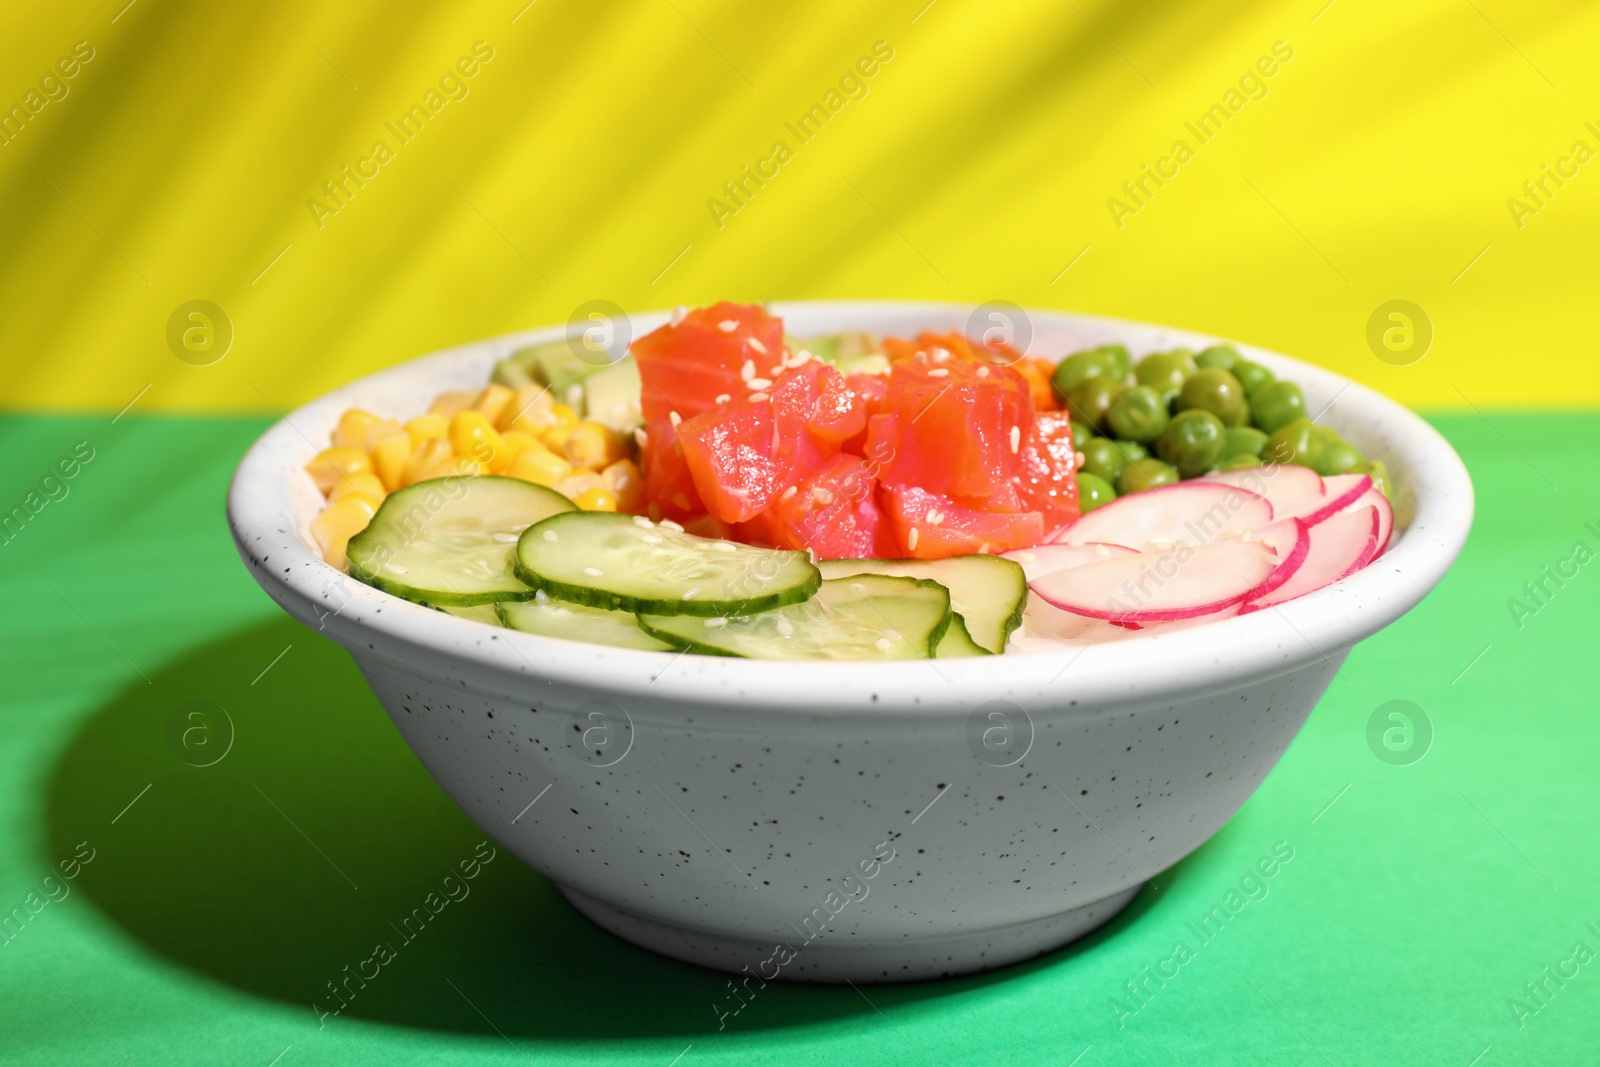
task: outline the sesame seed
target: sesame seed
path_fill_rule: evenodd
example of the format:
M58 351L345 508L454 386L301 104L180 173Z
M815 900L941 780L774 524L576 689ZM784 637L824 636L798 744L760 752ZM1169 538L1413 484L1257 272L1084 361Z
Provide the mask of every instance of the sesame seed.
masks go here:
M788 365L786 361L768 369L768 374L775 378L781 375Z
M773 383L770 379L753 377L747 380L747 387L754 390L763 390L770 389Z
M689 600L696 596L700 593L700 589L696 587L683 592L681 599L685 601Z
M941 525L945 517L942 512L935 509L930 511L926 517L926 520L929 525L936 526Z
M409 573L408 569L398 564L390 563L383 565L383 569L388 572L399 575L405 575Z
M793 497L797 491L797 486L791 485L780 495L780 502L785 502Z
M1260 543L1271 549L1276 549L1276 539L1269 535L1261 538Z
M604 576L602 571L599 568L588 567L583 569L583 573L588 576L598 578Z
M794 626L788 619L780 616L776 622L776 629L781 636L788 637L792 636L794 632Z
M686 317L688 310L686 306L682 305L677 305L671 315L671 323L674 325L681 323Z
M1076 538L1068 538L1065 543L1070 547L1075 548L1083 548L1084 542L1080 536Z
M1034 562L1038 559L1036 553L1025 551L1015 552L1013 557L1020 562Z
M1074 452L1075 469L1081 470L1086 465L1086 456L1083 451L1079 450Z
M764 354L768 351L764 343L755 337L750 337L747 342L751 348L760 353Z
M898 630L892 629L883 631L883 637L892 641L897 641L902 639L902 635Z
M718 551L727 552L736 552L738 548L736 544L725 541L718 541L713 543L712 548Z
M502 531L494 531L491 536L495 542L504 544L515 543L519 538L519 534Z
M935 347L932 352L932 358L935 363L943 363L950 359L952 354L947 350L941 347Z
M726 626L728 621L726 618L709 618L704 621L705 628L721 628Z
M737 330L739 325L738 321L734 319L721 320L718 324L718 329L723 332L727 333L731 333Z
M1009 436L1010 448L1011 452L1015 454L1019 452L1021 440L1021 435L1020 426L1014 424L1010 430Z
M938 378L947 377L950 373L947 368L936 368L928 371L928 377Z
M881 652L888 652L892 646L891 641L885 637L881 637L874 642L876 649Z
M677 532L683 532L684 528L682 525L674 521L666 519L661 519L658 524L661 527Z
M644 544L657 545L664 543L664 539L658 535L652 534L645 534L640 539Z
M743 380L748 381L755 376L756 370L753 359L747 359L743 364L740 371L740 376Z
M731 399L731 394L724 393L716 396L714 402L719 405L721 404L728 403Z
M634 438L638 446L641 450L647 448L649 441L647 433L642 427L634 431Z
M812 497L815 502L820 505L825 506L832 503L835 495L829 490L821 486L812 488Z
M1109 548L1104 544L1096 544L1094 551L1096 558L1101 559L1105 558L1109 556Z
M558 539L556 532L552 530L544 530L541 535L544 541L553 543L557 541Z
M676 411L674 410L669 412L669 422L675 429L681 422L683 417Z
M802 349L793 354L789 362L790 367L802 365L816 357L808 350Z
M980 366L976 373L978 378L987 378L990 374L990 369L986 366Z
M640 515L632 516L633 523L637 526L644 529L651 529L654 525L647 517Z
M909 550L915 550L919 539L919 531L917 527L911 527L908 534L907 541L907 546Z
M768 394L764 392L754 392L749 395L748 399L752 402L760 402L768 400L769 398Z

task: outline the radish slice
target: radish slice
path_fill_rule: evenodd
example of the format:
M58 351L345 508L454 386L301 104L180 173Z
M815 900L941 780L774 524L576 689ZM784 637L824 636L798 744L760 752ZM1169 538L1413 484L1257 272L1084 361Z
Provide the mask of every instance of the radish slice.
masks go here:
M1315 524L1351 507L1373 487L1370 476L1365 474L1347 474L1328 477L1323 481L1327 498L1321 507L1302 517L1310 524Z
M1254 539L1275 552L1278 560L1277 566L1269 577L1249 595L1251 600L1258 599L1276 590L1296 574L1303 565L1309 553L1311 524L1300 518L1288 518L1263 529L1256 534Z
M1198 480L1203 483L1216 483L1233 485L1266 498L1271 505L1275 519L1307 515L1319 509L1328 498L1322 478L1309 468L1286 464L1268 464L1259 467L1208 473Z
M1394 523L1393 506L1377 487L1373 486L1347 509L1352 511L1369 506L1377 509L1379 520L1379 527L1376 550L1373 559L1385 552L1391 537Z
M1287 579L1274 585L1269 577L1260 593L1252 592L1241 612L1260 610L1312 592L1353 573L1370 562L1378 550L1380 522L1378 508L1364 507L1357 510L1340 513L1318 524L1305 526L1309 544L1302 561Z
M1266 525L1274 519L1274 507L1258 494L1231 484L1196 480L1134 493L1097 508L1056 533L1054 541L1075 547L1097 542L1119 545L1142 551L1148 548L1164 549L1180 543L1198 547L1213 541L1241 538L1249 531Z
M1136 550L1121 545L1100 543L1087 543L1080 545L1058 543L1033 546L1004 553L1003 557L1022 565L1027 582L1060 570L1096 562L1118 555L1133 554Z
M1193 548L1183 545L1171 549L1119 556L1053 573L1030 583L1031 590L1054 607L1085 617L1117 622L1142 624L1193 618L1210 615L1235 606L1252 594L1276 569L1279 557L1269 548L1257 541L1218 542ZM1129 496L1157 495L1162 489Z

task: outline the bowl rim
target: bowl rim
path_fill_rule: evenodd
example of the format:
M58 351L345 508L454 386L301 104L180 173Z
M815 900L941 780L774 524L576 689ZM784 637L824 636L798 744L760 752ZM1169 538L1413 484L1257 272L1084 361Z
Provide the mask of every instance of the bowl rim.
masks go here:
M443 655L465 687L504 695L536 683L556 683L602 695L694 706L720 700L769 713L894 715L943 708L966 712L990 699L1093 706L1164 700L1227 690L1336 657L1409 611L1440 581L1465 544L1473 513L1473 487L1462 460L1436 430L1400 403L1324 368L1249 344L1152 324L1045 309L1026 309L1028 317L1088 345L1120 339L1139 352L1177 345L1235 344L1241 354L1299 382L1310 400L1327 396L1323 409L1362 413L1385 424L1385 460L1414 497L1415 512L1395 527L1405 532L1378 561L1347 579L1267 611L1053 652L885 663L750 660L697 656L686 670L683 654L609 648L497 628L486 641L482 624L407 602L350 579L321 560L306 525L322 499L302 469L347 406L385 408L378 395L408 396L415 414L439 388L485 382L492 363L517 348L566 336L564 323L474 342L413 359L354 381L296 408L263 433L240 461L229 489L226 515L236 546L256 581L286 610L364 656L378 656L401 670L428 675ZM770 304L800 336L826 329L941 329L966 322L973 305L906 301L803 301ZM662 309L628 317L640 332L670 319ZM317 607L337 599L337 611Z

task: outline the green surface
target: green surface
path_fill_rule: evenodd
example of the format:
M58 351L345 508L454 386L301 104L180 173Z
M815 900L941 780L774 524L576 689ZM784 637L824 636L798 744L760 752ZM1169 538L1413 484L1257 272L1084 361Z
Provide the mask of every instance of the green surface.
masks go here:
M0 731L0 916L25 904L54 866L87 840L94 856L69 888L0 945L0 1060L12 1064L141 1064L558 1063L809 1064L1080 1064L1541 1064L1593 1062L1600 1031L1600 960L1585 965L1517 1024L1507 1001L1571 955L1575 941L1600 952L1600 788L1597 784L1600 562L1588 563L1519 628L1506 602L1585 542L1600 549L1600 474L1576 443L1600 437L1600 416L1499 416L1438 419L1471 465L1479 494L1478 522L1460 565L1420 609L1353 653L1282 764L1224 830L1097 936L1041 960L975 979L863 991L772 986L719 1033L712 1006L726 996L725 978L636 950L589 925L540 877L501 853L325 1027L310 1008L346 964L355 967L482 839L411 757L344 652L282 616L237 563L221 514L227 475L264 420L12 417L0 422L0 508L22 503L48 469L86 440L96 457L0 551L4 679ZM1367 722L1377 707L1399 698L1424 708L1435 734L1425 759L1394 767L1368 749ZM1281 840L1295 853L1210 944L1188 929ZM1182 939L1195 955L1119 1029L1109 1003ZM220 719L184 746L168 736L191 700L226 708L237 734L224 759L201 769L204 739L223 740Z

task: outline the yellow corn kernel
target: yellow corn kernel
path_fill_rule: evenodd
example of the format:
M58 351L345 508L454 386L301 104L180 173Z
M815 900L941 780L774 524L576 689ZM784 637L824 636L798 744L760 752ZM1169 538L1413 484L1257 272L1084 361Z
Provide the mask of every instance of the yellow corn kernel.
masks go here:
M490 473L500 473L510 465L510 455L497 431L493 429L489 419L478 411L462 411L453 416L450 423L449 438L453 451L459 456L476 458Z
M508 467L520 453L530 447L543 447L534 435L518 430L511 430L500 433L502 444L507 454L507 463Z
M613 431L598 423L585 421L579 423L573 428L563 444L564 456L576 467L598 471L623 457L625 451L622 439Z
M398 422L392 419L379 419L367 429L365 440L365 447L368 452L373 452L380 441L390 436L404 432L403 426Z
M404 470L413 448L412 439L407 432L401 430L385 436L376 442L371 452L375 472L387 491L393 491L404 485Z
M503 410L496 424L498 429L521 431L537 436L557 422L553 413L554 399L546 386L530 385L517 390L512 399Z
M457 390L443 392L436 397L430 406L429 413L439 415L449 419L459 412L471 409L477 400L478 394L471 392Z
M378 416L361 409L352 408L343 413L332 435L332 444L336 447L352 448L364 451L368 450L368 430L382 421Z
M325 561L337 568L344 569L346 565L346 547L350 538L366 528L377 509L377 502L364 494L354 491L332 503L311 521L311 530L323 552Z
M440 437L426 438L414 447L403 470L403 481L406 486L420 481L442 477L452 473L451 466L455 458L447 439Z
M449 418L440 415L430 414L411 419L404 426L405 431L409 436L413 447L428 438L442 438L447 436L449 427Z
M361 472L373 473L373 465L370 457L364 450L336 446L327 449L317 455L306 467L316 485L325 495L329 494L342 478L350 474Z
M492 427L498 426L500 417L514 397L513 391L505 386L497 383L490 383L478 397L472 409L485 416Z
M598 473L590 471L576 471L557 483L553 488L574 501L590 490L595 489L607 489L604 480Z
M551 414L556 421L540 433L540 438L549 448L559 453L563 451L567 438L580 421L575 411L565 404L556 403L552 405Z
M349 495L358 494L369 498L380 504L387 494L387 489L377 474L362 472L357 472L345 476L333 489L328 499L330 503L336 502Z
M615 494L607 488L591 488L581 493L574 502L581 510L614 512L618 510L618 500Z
M638 513L644 505L644 484L642 475L633 461L629 459L622 459L606 467L601 473L609 489L617 496L618 510L634 514Z
M553 487L572 473L570 464L541 445L536 444L521 451L516 457L508 471L511 476L549 487Z

